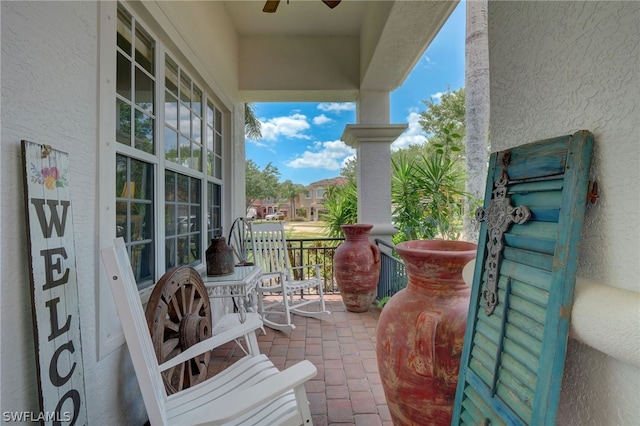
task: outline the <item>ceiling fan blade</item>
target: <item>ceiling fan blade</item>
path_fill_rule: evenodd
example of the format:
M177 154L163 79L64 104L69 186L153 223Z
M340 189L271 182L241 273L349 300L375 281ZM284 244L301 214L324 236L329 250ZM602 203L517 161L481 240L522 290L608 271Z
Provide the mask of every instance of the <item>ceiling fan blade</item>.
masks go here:
M342 0L322 0L328 7L332 9L336 7L341 1Z
M263 8L263 12L270 13L275 13L278 7L280 0L267 0L264 7Z

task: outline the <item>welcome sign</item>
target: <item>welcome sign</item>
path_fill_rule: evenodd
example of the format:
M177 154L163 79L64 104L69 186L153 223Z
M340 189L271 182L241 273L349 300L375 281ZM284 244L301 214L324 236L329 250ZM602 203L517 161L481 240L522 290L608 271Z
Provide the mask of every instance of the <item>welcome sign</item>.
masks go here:
M45 146L22 140L22 152L24 176L25 204L34 330L36 346L37 370L39 386L40 413L30 413L30 420L37 420L44 424L87 425L80 324L77 274L75 260L69 166L69 154Z

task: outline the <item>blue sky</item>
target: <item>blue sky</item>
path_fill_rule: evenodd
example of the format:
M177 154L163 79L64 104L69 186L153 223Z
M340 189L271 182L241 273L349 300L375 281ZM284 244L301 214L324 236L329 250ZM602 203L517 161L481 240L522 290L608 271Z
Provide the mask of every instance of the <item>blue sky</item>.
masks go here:
M252 160L262 169L270 162L277 167L281 174L280 181L290 180L295 183L306 185L319 180L338 176L345 160L355 156L355 151L339 140L346 125L356 123L355 103L257 103L255 112L262 125L262 139L257 141L246 140L246 158ZM425 137L418 122L419 113L426 109L422 100L437 99L440 94L449 90L456 90L464 85L465 2L460 3L402 85L390 94L391 123L406 123L409 127L392 145L392 151L417 143L424 143Z

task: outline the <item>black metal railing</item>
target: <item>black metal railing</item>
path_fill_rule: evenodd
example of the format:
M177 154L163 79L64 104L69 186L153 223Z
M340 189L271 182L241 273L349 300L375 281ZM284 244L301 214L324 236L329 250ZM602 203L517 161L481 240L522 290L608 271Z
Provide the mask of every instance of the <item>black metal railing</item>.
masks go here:
M407 286L407 278L406 269L403 261L395 256L394 246L380 239L375 239L375 242L381 250L381 269L378 287L377 299L382 300L387 297L390 297Z
M338 295L339 291L334 277L333 258L335 251L344 238L289 238L288 242L291 265L307 265L320 264L325 293ZM390 297L407 286L407 277L405 265L402 260L395 256L394 246L380 239L374 240L381 252L381 269L376 300L382 300L386 297Z
M335 251L340 243L344 241L344 238L288 238L287 241L289 248L290 261L292 266L303 265L312 265L317 264L321 265L320 273L323 279L324 286L323 288L324 292L330 294L339 293L334 277L333 258Z

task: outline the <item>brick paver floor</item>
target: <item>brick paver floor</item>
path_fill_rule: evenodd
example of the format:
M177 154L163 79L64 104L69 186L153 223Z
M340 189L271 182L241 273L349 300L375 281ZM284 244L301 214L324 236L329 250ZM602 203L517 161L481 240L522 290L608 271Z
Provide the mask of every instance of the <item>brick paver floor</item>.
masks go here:
M259 334L258 341L261 353L267 354L278 368L283 369L303 359L311 361L317 368L318 374L305 385L315 425L358 425L365 426L392 425L378 370L375 347L376 328L379 312L374 306L366 313L353 313L346 311L340 297L331 295L326 297L328 310L332 313L319 320L294 315L293 319L296 327L289 335L265 327L266 334ZM234 345L227 345L214 351L210 369L211 374L245 355Z

